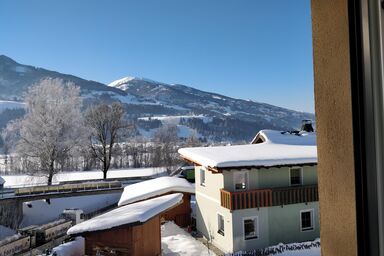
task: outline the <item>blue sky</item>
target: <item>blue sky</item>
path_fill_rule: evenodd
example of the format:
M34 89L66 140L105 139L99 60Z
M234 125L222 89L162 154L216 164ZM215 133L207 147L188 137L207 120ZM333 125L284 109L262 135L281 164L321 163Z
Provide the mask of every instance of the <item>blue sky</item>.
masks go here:
M21 63L33 65L106 83L129 75L147 78L168 83L180 83L204 90L218 93L237 98L250 99L301 111L314 112L312 50L310 0L243 0L239 1L231 0L124 0L63 0L59 1L43 0L1 0L0 5L0 54L4 54Z

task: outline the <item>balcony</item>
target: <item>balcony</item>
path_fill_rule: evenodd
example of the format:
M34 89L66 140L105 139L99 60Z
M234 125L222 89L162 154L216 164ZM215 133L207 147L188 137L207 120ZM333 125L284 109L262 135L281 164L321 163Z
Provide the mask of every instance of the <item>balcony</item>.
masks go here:
M318 201L318 189L317 185L312 185L310 186L304 186L290 187L278 188L258 189L254 190L242 191L230 192L223 189L220 190L221 194L221 206L231 210L247 209L252 208L266 207L275 206L279 206L291 204L304 203Z

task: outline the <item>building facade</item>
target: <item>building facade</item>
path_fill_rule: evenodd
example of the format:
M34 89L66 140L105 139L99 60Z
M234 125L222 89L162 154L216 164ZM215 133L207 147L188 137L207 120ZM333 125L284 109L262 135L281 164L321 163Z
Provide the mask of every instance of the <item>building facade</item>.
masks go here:
M316 166L299 166L291 167L252 169L233 169L224 171L220 173L215 173L202 166L196 166L195 172L196 178L196 221L197 229L210 241L216 246L225 252L232 252L242 250L252 250L278 244L313 240L319 237L317 182Z
M281 243L288 243L310 241L319 238L319 210L318 203L316 133L300 132L295 133L266 130L260 132L256 138L263 138L248 145L190 148L179 149L179 152L183 158L195 164L196 218L196 228L213 244L226 253L261 249Z

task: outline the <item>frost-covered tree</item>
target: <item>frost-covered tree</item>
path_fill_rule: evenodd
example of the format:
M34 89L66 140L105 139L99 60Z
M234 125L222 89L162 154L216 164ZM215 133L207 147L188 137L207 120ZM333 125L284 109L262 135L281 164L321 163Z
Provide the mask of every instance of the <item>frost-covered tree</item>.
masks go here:
M154 134L154 138L155 146L153 147L152 158L152 166L157 167L171 167L178 164L179 158L177 152L177 145L179 140L178 135L178 128L176 124L166 124L159 128L158 131Z
M111 159L115 152L115 144L119 142L126 131L128 126L124 118L124 107L119 103L113 103L109 105L103 103L98 105L90 107L86 112L85 119L86 126L89 130L89 146L94 157L98 159L101 163L101 167L103 174L103 178L106 179L108 170L109 170L111 163Z
M185 144L187 144L184 146L189 147L197 147L202 145L200 144L202 144L197 135L196 132L194 132L190 134L186 140Z
M84 132L82 116L81 112L82 100L80 96L80 89L73 84L59 79L46 79L29 89L25 97L26 109L26 115L21 119L14 123L11 127L19 127L19 138L16 144L16 152L26 161L31 169L28 171L32 174L43 174L47 176L49 186L52 182L53 175L59 171L58 163L61 162L71 154L78 145L83 142Z

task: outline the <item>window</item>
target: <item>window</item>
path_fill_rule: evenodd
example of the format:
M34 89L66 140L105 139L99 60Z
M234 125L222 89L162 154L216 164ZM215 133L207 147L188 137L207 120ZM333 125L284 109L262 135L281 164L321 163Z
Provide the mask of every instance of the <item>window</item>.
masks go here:
M291 186L295 186L302 185L302 168L290 168L290 184Z
M301 217L300 215L301 221L300 219L301 227L301 231L307 231L312 230L314 229L313 216L313 209L310 210L305 210L300 212Z
M205 170L204 169L200 169L200 184L201 186L205 186Z
M248 172L246 171L236 171L238 172L234 172L234 185L235 191L240 190L246 190L248 185Z
M252 217L254 218L248 218L243 220L244 232L244 239L246 240L253 239L257 239L258 237L258 221L257 217Z
M224 217L220 214L216 215L218 216L218 230L217 232L222 235L224 236Z

